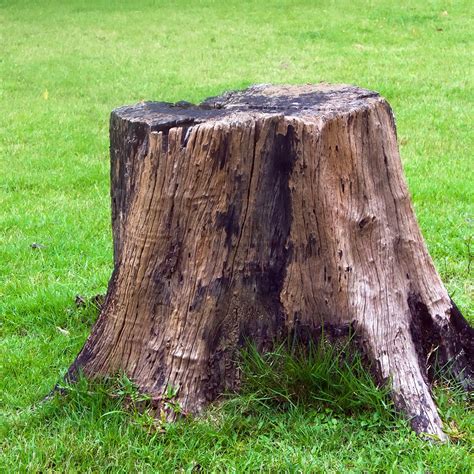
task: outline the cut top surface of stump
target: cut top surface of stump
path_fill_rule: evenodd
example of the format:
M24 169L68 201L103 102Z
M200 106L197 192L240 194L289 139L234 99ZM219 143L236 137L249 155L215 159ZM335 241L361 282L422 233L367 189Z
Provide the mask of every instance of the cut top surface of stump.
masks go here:
M198 105L183 101L175 103L159 102L144 102L131 106L126 106L115 109L112 114L124 121L146 124L153 131L164 131L177 126L190 126L209 121L217 121L225 119L231 116L237 117L242 114L246 116L254 112L272 114L282 114L288 116L322 118L348 112L366 107L375 100L382 100L378 93L350 85L331 85L325 84L296 86L292 85L276 85L263 84L253 86L241 91L228 92L220 96L210 98Z

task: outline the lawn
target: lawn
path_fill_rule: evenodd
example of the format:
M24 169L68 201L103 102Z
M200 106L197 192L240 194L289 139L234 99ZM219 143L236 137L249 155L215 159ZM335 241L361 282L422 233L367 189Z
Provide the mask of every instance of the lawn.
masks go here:
M453 440L444 446L426 443L415 436L400 418L388 422L378 408L344 417L330 408L298 404L285 410L259 405L251 394L210 410L206 417L157 428L147 416L120 402L125 394L134 392L124 380L112 386L89 386L83 381L60 399L38 404L60 379L82 345L97 314L92 307L76 308L75 295L92 296L105 291L112 266L109 195L108 119L111 109L143 100L194 101L255 83L304 83L321 81L356 84L382 93L394 108L403 163L421 228L442 279L463 313L473 322L474 188L473 143L472 4L468 1L198 1L114 2L110 1L22 2L0 0L0 447L0 472L171 472L175 470L293 472L473 472L474 414L461 394L440 386L435 393Z

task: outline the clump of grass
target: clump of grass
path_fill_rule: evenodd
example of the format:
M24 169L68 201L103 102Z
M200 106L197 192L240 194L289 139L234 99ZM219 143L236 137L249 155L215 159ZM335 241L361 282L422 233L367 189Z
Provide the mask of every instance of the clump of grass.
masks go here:
M243 378L242 395L268 407L286 409L304 405L320 411L327 411L347 415L352 415L370 411L375 412L385 422L395 419L396 415L389 394L389 387L377 385L364 364L363 358L350 341L343 345L330 344L322 336L318 343L311 343L290 348L283 344L277 346L272 352L261 354L253 344L248 345L242 353L241 369Z
M464 387L461 381L455 379L449 369L449 365L435 367L435 381L432 388L440 415L444 425L444 431L449 435L451 442L458 442L465 441L474 447L474 435L473 431L474 423L474 393Z

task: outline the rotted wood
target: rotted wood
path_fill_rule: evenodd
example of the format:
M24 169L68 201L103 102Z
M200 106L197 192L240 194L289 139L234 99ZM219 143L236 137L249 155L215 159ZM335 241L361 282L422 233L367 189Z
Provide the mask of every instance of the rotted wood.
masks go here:
M206 100L201 105L147 102L114 110L110 121L112 221L114 241L114 269L104 307L85 345L68 373L71 379L80 367L90 377L123 371L159 402L168 386L179 388L176 399L184 411L198 413L222 392L239 388L239 374L235 362L243 340L253 340L261 350L270 349L275 341L289 336L313 337L323 327L337 336L352 327L379 380L391 383L394 402L410 419L414 429L446 439L430 390L430 368L435 358L468 388L472 386L474 363L474 333L449 297L433 265L416 222L399 157L394 120L389 104L376 93L352 86L319 84L300 86L257 86Z

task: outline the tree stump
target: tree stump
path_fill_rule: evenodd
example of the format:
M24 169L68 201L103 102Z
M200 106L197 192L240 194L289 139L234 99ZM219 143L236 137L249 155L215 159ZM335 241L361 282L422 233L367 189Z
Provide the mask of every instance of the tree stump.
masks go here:
M412 208L399 157L394 120L389 104L376 93L355 87L318 84L301 86L257 86L206 100L202 104L146 102L113 110L110 123L112 219L115 263L104 306L88 340L69 371L70 379L81 368L88 377L124 371L141 389L159 402L168 386L179 388L177 399L184 411L196 413L222 392L239 388L239 372L236 365L239 348L249 339L264 351L283 338L309 339L324 331L337 337L352 328L379 381L390 381L395 405L410 418L414 430L446 438L429 386L433 360L445 366L468 388L473 386L474 333L449 297L427 251Z

